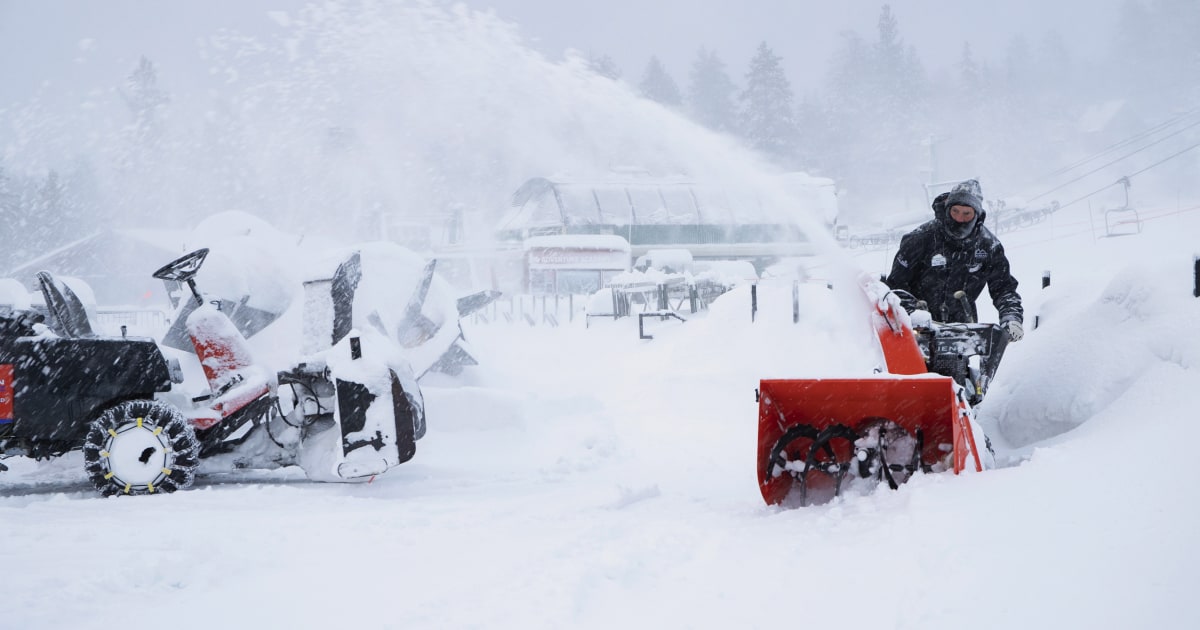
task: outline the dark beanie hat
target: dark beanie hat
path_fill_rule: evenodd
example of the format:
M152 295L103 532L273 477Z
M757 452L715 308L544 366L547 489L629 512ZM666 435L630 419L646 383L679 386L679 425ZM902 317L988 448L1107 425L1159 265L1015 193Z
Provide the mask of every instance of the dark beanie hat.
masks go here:
M948 209L956 205L970 206L978 212L983 211L983 206L981 188L978 181L974 179L970 179L962 182L956 185L947 196L944 201L944 206Z
M948 235L957 240L961 240L971 235L983 217L983 207L981 189L977 180L971 179L956 185L946 196L943 203L943 209L939 217L942 226ZM963 223L956 222L950 216L950 208L957 206L969 206L975 209L975 214L970 221Z

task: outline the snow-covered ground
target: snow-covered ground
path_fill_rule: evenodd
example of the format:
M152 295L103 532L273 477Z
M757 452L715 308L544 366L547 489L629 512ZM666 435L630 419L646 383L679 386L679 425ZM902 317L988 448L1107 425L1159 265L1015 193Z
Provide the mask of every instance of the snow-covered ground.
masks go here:
M367 485L309 484L296 469L242 475L240 483L209 475L188 491L169 495L103 500L87 489L76 455L48 463L13 458L0 478L1 563L6 602L0 628L232 628L685 627L1109 628L1200 627L1200 614L1189 599L1198 586L1200 513L1194 486L1194 447L1200 440L1195 393L1200 385L1200 300L1192 297L1192 254L1199 253L1200 208L1151 210L1141 235L1096 239L1087 228L1087 210L1065 210L1051 221L1003 236L1026 300L1029 335L1009 350L981 414L1004 467L980 475L919 475L899 490L850 495L826 505L792 510L764 506L755 482L757 379L868 374L878 357L853 287L835 280L849 268L880 272L891 262L887 251L810 260L800 324L792 324L790 281L761 283L756 321L751 322L749 288L739 287L687 322L649 322L653 340L638 340L636 319L566 323L559 327L467 322L466 332L482 365L424 383L430 429L414 460ZM1044 270L1053 272L1050 289L1038 289Z
M980 415L1003 467L981 475L920 475L899 490L852 494L826 505L792 511L764 505L756 484L758 378L868 375L879 360L854 276L887 271L894 250L830 251L805 261L801 322L792 324L790 278L761 282L756 321L751 322L749 287L739 287L687 322L648 322L654 340L638 339L636 320L564 322L560 327L466 322L466 333L481 364L457 378L430 378L423 384L429 428L413 460L368 484L314 484L295 469L204 476L189 492L102 500L87 485L78 453L47 463L12 457L0 477L0 576L5 604L0 628L607 628L859 628L1200 628L1200 613L1188 598L1197 589L1200 519L1191 452L1200 439L1194 392L1200 389L1200 299L1192 298L1192 256L1200 252L1200 206L1146 209L1142 234L1102 239L1103 216L1075 205L1032 227L1002 235L1026 300L1028 336L1009 349ZM628 164L713 179L768 195L769 168L738 146L585 71L582 58L553 65L529 51L495 17L392 3L365 3L370 11L352 16L324 3L298 15L270 14L284 32L260 42L216 37L204 66L226 84L219 106L177 92L172 140L188 150L146 154L153 177L101 178L132 202L192 218L240 207L304 232L305 244L375 224L344 209L346 199L383 200L398 208L439 208L456 182L467 205L490 207L526 178L562 172L586 175ZM20 168L42 173L90 142L100 165L122 164L123 117L95 115L94 99L123 109L117 94L79 88L84 106L66 119L38 102L10 110ZM255 270L287 265L265 254ZM820 217L800 217L812 231ZM1053 284L1038 289L1046 269Z

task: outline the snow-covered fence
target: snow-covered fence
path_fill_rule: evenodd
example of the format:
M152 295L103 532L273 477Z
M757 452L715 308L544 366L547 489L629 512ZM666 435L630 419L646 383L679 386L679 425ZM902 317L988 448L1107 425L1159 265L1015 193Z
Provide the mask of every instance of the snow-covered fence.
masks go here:
M563 294L532 295L528 294L504 294L486 307L470 315L470 321L479 324L502 323L523 323L529 325L544 325L557 326L584 317L587 295Z
M93 318L94 326L99 333L110 335L121 335L123 326L127 335L149 337L157 339L161 338L170 326L169 314L160 309L144 309L132 307L98 307Z
M610 317L616 319L650 311L661 312L696 313L707 308L710 302L728 290L733 285L705 277L687 279L680 275L673 275L642 282L614 283L594 294L505 294L468 317L472 324L521 323L533 326L542 325L557 326L589 317ZM589 304L597 304L604 301L602 309L589 308Z

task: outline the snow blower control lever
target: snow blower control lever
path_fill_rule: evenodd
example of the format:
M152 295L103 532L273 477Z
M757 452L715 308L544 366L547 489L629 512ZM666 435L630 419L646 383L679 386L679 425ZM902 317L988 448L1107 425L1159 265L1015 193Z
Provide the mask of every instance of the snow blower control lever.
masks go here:
M972 307L966 295L965 291L959 290L954 293L954 297L959 301L966 315L967 321L966 323L976 323Z

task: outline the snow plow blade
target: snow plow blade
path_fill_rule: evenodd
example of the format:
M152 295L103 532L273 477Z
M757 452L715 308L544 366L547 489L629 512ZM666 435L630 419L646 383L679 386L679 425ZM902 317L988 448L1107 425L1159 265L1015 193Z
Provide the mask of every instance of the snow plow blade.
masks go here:
M802 477L807 495L835 493L847 475L862 476L850 468L860 463L855 443L883 420L899 425L919 444L919 458L892 464L928 470L946 467L947 458L959 443L965 449L970 426L956 420L962 412L953 381L949 377L924 376L920 377L886 377L863 379L760 380L759 416L758 477L763 498L769 504L781 504Z

